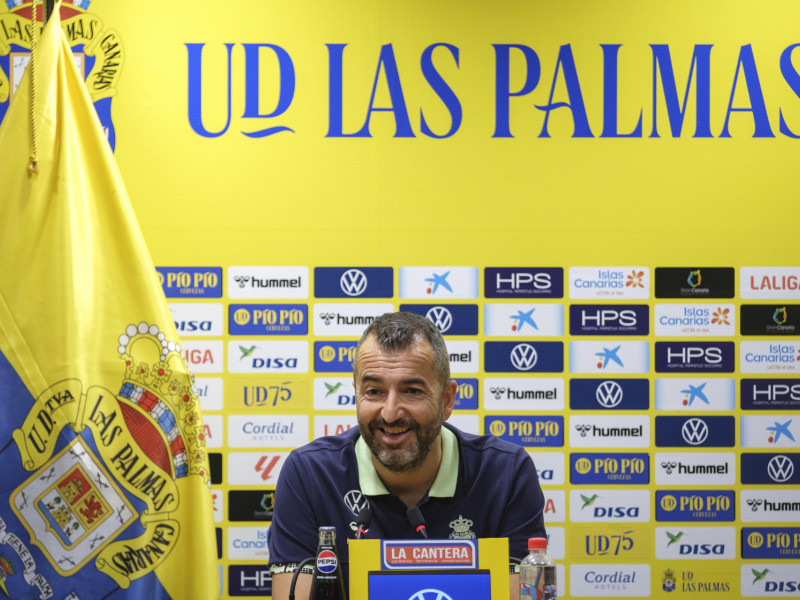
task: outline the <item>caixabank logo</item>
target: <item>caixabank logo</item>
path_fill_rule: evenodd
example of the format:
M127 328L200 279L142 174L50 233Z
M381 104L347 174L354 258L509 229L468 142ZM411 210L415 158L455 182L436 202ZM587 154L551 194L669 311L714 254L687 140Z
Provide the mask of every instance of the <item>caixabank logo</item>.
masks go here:
M125 54L119 34L95 14L87 12L91 0L63 0L60 5L61 26L72 51L78 72L86 82L86 87L106 137L113 151L116 144L115 128L111 116L111 101L116 94L125 60ZM32 40L30 29L32 3L26 3L16 0L5 0L9 12L0 13L0 123L4 120L11 98L15 93L30 59ZM43 10L39 8L36 15L38 23L41 28Z
M522 337L534 336L549 337L561 336L564 332L564 307L559 304L507 304L487 303L484 307L484 332L487 336Z
M649 381L645 379L570 379L570 409L578 410L647 410L649 406Z
M757 415L748 415L741 417L741 446L748 448L800 448L800 415L778 414L769 416Z
M655 272L655 298L733 298L735 294L735 270L731 267L656 267Z
M795 560L800 558L800 527L786 526L782 527L742 527L742 557L746 559L776 560Z
M671 378L657 378L655 384L655 406L656 410L699 412L734 410L735 406L735 383L733 379L717 377L691 378Z
M314 272L314 297L319 298L392 298L394 294L393 267L315 267Z
M647 485L650 480L650 462L648 453L572 453L570 457L571 469L571 483L576 484L601 485L611 484L630 485Z
M733 521L735 517L735 493L731 490L656 490L656 520L672 522L710 521Z

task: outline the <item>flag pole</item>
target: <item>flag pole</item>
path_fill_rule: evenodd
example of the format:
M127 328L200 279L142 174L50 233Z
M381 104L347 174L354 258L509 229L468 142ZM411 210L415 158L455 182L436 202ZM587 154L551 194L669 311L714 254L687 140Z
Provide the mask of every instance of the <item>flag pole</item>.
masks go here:
M28 168L28 172L29 176L34 176L38 174L38 158L37 141L36 118L35 112L36 108L36 73L35 69L36 59L36 43L38 35L38 26L36 17L37 13L37 0L32 0L31 7L31 50L29 66L30 72L30 128L31 139L30 158Z

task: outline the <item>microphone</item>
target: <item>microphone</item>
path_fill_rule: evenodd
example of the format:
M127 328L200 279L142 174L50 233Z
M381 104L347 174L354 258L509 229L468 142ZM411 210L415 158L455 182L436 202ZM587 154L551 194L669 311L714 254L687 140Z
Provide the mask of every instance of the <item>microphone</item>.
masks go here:
M370 524L372 516L371 509L367 506L366 506L360 510L357 516L357 526L358 528L355 535L355 539L363 539Z
M425 521L420 509L416 506L412 506L407 509L407 517L410 523L423 538L427 539L428 537Z

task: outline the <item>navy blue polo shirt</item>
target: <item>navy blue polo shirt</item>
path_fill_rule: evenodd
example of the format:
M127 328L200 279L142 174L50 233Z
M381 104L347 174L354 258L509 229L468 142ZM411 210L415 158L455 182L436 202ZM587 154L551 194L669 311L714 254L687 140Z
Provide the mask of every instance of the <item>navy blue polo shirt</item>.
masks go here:
M407 520L405 503L386 489L374 468L371 452L355 427L339 435L320 438L291 452L282 468L275 492L273 520L269 530L269 563L272 574L296 570L298 563L316 553L318 526L336 526L339 561L348 561L347 539L355 537L357 514L367 502L371 508L372 520L366 535L367 539L417 539L419 535ZM543 512L545 503L533 462L523 448L490 435L478 436L466 433L444 423L441 431L443 455L439 471L428 493L418 504L426 522L429 538L477 538L504 537L509 539L510 556L520 558L526 557L528 537L545 536ZM345 586L349 585L349 565L343 564Z

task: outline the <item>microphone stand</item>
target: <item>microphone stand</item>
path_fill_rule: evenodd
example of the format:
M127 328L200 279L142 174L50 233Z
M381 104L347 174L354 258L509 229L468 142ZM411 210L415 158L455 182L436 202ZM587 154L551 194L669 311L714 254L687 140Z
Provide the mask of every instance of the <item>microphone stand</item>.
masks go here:
M316 556L307 558L300 562L298 566L293 575L288 596L289 600L295 600L295 590L298 577L304 567L311 562L316 560Z

